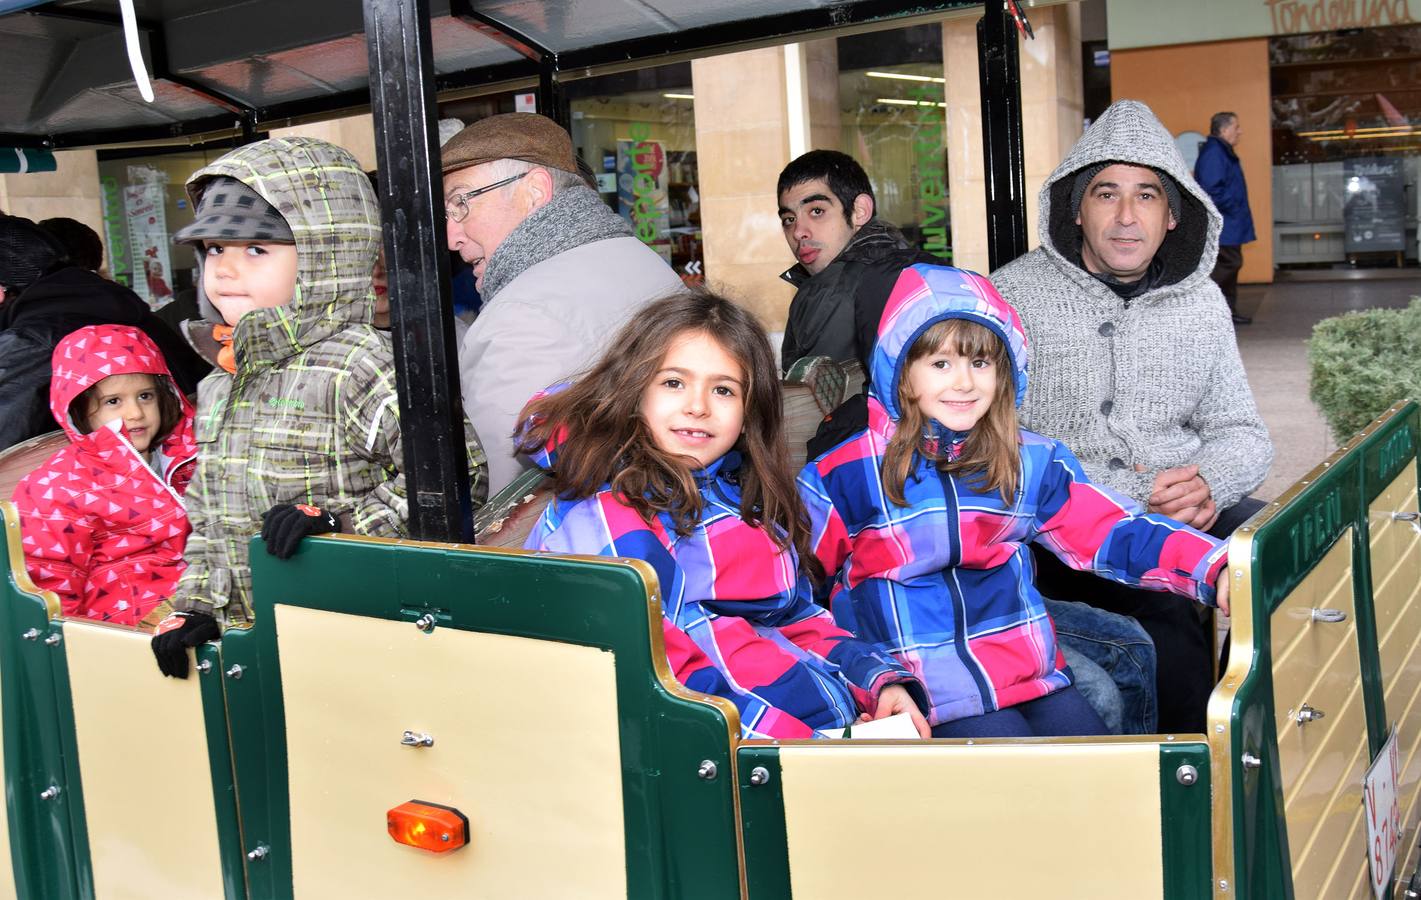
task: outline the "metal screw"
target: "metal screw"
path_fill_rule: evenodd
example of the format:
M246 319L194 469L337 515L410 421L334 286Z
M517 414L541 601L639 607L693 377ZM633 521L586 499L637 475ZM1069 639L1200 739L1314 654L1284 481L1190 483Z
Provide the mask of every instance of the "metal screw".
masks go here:
M425 733L418 733L407 730L402 733L401 744L405 746L416 747L431 747L435 744L432 735Z
M44 639L43 643L48 646L53 647L58 645L62 641L62 636L58 633L53 633Z
M1242 755L1241 762L1244 769L1257 769L1261 767L1262 763L1261 759L1249 752L1246 752Z
M442 842L450 842L450 835L447 833L443 833L439 836Z
M1229 888L1228 880L1221 879L1219 882L1219 888L1220 892L1227 892Z
M212 664L210 660L201 660L196 665L197 670L204 675L209 674L212 668Z
M233 664L226 672L227 677L234 679L240 679L243 677L244 667L239 664Z
M436 623L435 616L431 613L426 613L417 619L414 623L419 630L426 634L430 633L434 630Z
M1219 723L1216 727L1216 733L1225 733L1225 725Z
M757 766L753 768L750 777L750 783L757 786L766 784L770 779L770 775L766 767Z
M40 799L46 801L56 799L62 792L62 788L57 785L50 785L39 794Z
M715 779L717 775L717 766L714 761L707 759L700 762L697 771L697 776L703 780L710 781Z
M264 860L270 854L270 848L264 844L260 844L255 848L246 854L249 861L256 862Z
M1296 716L1297 725L1301 727L1309 722L1319 720L1325 717L1325 712L1319 709L1314 708L1304 703Z
M1180 766L1176 771L1176 779L1182 785L1187 786L1191 786L1197 782L1198 778L1198 770L1192 765L1185 764Z
M22 639L33 641L38 639L40 635L39 629L31 628L22 633Z

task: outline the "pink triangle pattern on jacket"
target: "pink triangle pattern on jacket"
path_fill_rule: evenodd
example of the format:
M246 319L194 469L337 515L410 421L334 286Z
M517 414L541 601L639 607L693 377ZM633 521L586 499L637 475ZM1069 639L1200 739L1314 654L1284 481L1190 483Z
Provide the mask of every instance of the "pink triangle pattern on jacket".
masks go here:
M191 529L181 498L192 476L196 457L192 406L175 388L163 356L145 334L129 326L101 325L82 328L65 337L54 350L49 408L71 442L18 483L13 498L21 519L22 546L28 574L38 587L58 595L65 616L135 625L171 593L184 569L183 551ZM159 376L160 387L177 392L184 413L175 428L152 451L152 467L136 449L118 421L81 435L69 416L70 405L80 394L109 375L148 374Z

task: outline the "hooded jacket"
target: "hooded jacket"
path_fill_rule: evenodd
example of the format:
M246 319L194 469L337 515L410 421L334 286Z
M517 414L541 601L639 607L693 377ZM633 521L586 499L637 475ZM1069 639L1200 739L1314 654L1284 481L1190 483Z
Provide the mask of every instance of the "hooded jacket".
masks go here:
M345 529L369 536L406 536L408 515L391 337L373 327L374 296L371 277L380 234L376 196L358 163L342 148L311 138L268 139L241 147L195 173L187 184L195 208L208 179L225 175L250 185L285 218L295 237L298 269L293 299L284 306L251 310L236 323L232 340L237 373L216 370L200 384L196 435L200 458L188 496L193 532L187 551L189 566L175 592L173 608L211 613L229 624L251 620L248 542L260 529L262 514L279 503L304 503L335 512ZM211 322L188 324L193 339L210 343L211 323L222 321L199 288L199 301ZM473 484L476 501L483 493L477 474ZM476 448L469 460L483 472Z
M210 367L130 289L83 269L67 266L37 279L16 297L0 306L0 450L53 428L47 409L51 358L62 337L84 326L107 324L131 326L140 329L158 347L181 391L191 393Z
M655 569L660 587L666 650L676 679L689 688L730 699L740 712L742 736L749 738L808 738L821 729L841 728L853 722L859 710L873 711L880 691L890 683L913 681L900 664L837 626L828 611L814 604L808 577L799 570L797 553L779 548L764 529L747 524L741 517L738 471L742 456L733 450L695 475L703 504L701 518L689 535L677 535L671 515L662 512L650 523L608 487L583 500L557 499L547 507L525 542L526 548L570 554L629 557L645 560ZM544 469L555 465L557 445L551 442L534 459Z
M195 465L192 406L174 385L164 359L152 341L135 328L105 325L83 327L64 338L54 352L49 409L71 442L17 484L13 498L20 516L22 547L30 577L39 588L57 593L65 616L136 625L171 594L184 568L183 553L190 529L182 499ZM158 389L172 391L179 399L184 414L169 434L151 450L151 464L135 449L119 419L81 435L70 416L71 405L85 390L112 375L145 374L157 375Z
M991 274L993 284L1019 312L1031 341L1032 382L1021 411L1025 426L1068 443L1093 479L1146 504L1158 471L1196 463L1220 511L1234 505L1265 479L1274 451L1256 407L1239 354L1227 304L1210 276L1217 253L1221 216L1190 174L1168 133L1143 103L1118 100L1090 127L1044 185L1040 194L1040 247ZM1164 171L1176 181L1181 199L1181 219L1156 252L1153 287L1126 301L1085 269L1080 259L1081 229L1075 223L1069 200L1077 171L1107 161L1123 161Z
M1069 565L1119 582L1175 592L1212 604L1215 579L1225 563L1225 544L1163 516L1145 515L1128 499L1089 481L1072 453L1061 443L1024 430L1020 431L1021 480L1014 498L986 490L979 475L942 473L923 452L916 454L905 485L906 508L887 500L881 476L885 451L899 424L898 388L910 348L926 330L944 319L961 318L984 325L1006 344L1015 371L997 373L1013 379L1017 404L1028 390L1026 338L1017 314L980 275L952 268L917 265L902 273L883 313L873 354L867 429L806 466L798 480L810 513L815 551L827 572L837 573L829 595L836 620L859 637L889 651L923 682L928 695L927 717L933 725L986 713L1038 698L1071 684L1043 599L1034 586L1029 542L1039 542ZM923 437L925 452L955 458L968 436L932 422Z
M1219 238L1220 245L1235 246L1253 242L1256 238L1242 165L1233 147L1219 136L1211 134L1202 145L1195 165L1194 174L1198 183L1214 203L1224 221Z
M900 266L923 260L897 229L877 218L873 218L858 230L838 256L817 274L812 274L799 262L779 276L797 289L789 308L781 351L781 369L786 372L802 357L827 356L839 362L856 359L854 319L855 299L865 266L890 255L901 256L908 251Z

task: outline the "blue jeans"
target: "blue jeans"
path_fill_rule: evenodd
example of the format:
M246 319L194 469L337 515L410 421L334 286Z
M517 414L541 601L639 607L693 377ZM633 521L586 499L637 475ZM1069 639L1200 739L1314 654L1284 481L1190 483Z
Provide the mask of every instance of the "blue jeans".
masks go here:
M1045 736L1096 735L1105 734L1105 724L1073 685L1047 695L1012 707L932 726L932 737L940 738L1015 737Z
M1046 607L1054 623L1058 641L1071 668L1074 682L1084 697L1098 713L1112 734L1153 734L1157 726L1156 675L1156 652L1150 636L1135 619L1105 611L1084 603L1047 599Z

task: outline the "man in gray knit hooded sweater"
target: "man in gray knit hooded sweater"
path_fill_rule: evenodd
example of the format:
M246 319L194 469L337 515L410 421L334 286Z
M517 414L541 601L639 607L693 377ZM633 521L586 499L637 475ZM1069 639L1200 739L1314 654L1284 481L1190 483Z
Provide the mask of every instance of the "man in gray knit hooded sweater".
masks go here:
M1088 129L1040 192L1040 247L995 272L990 280L1019 311L1028 334L1031 380L1021 412L1025 427L1065 442L1076 453L1089 476L1156 512L1222 536L1230 532L1260 505L1244 498L1265 478L1274 453L1240 360L1227 305L1211 276L1223 220L1208 196L1196 183L1167 131L1144 103L1118 100ZM1123 590L1093 578L1083 582L1046 555L1038 558L1038 584L1048 596L1085 601L1138 618L1155 640L1159 655L1160 729L1167 731L1202 731L1212 669L1211 641L1191 611L1157 593Z

